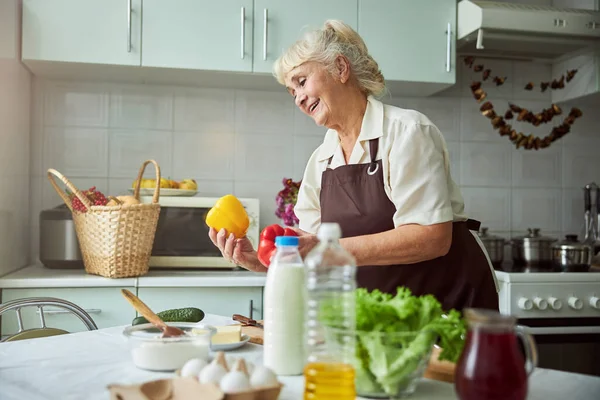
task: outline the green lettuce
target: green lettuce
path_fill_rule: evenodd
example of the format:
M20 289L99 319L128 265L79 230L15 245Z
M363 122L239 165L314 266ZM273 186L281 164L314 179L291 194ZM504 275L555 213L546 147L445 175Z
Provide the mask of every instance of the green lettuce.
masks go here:
M460 313L454 309L444 312L439 301L433 295L414 296L408 288L398 287L397 294L393 295L376 290L369 292L361 287L355 291L356 320L356 330L361 333L356 335L355 366L357 390L361 393L385 393L389 395L395 395L400 387L405 387L425 368L433 344L437 342L441 348L440 359L457 362L463 349L466 326ZM332 304L328 307L326 302L322 309L321 317L324 326L336 326L338 314ZM386 335L386 333L398 333L395 335Z

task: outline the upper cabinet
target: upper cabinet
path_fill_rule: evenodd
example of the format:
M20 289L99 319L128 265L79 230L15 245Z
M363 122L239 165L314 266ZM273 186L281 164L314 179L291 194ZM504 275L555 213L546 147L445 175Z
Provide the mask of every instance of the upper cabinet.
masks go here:
M340 19L357 30L357 12L358 0L306 0L301 2L289 0L254 0L254 72L271 73L273 63L282 53L288 47L301 38L305 29L320 28L327 19Z
M386 80L454 84L456 80L455 63L455 52L456 0L359 0L358 17L359 33L364 40L370 52L378 63Z
M22 55L23 60L50 61L139 66L141 58L141 20L142 0L104 0L100 1L82 0L23 0Z
M175 1L155 0L143 0L143 21L142 66L193 69L251 72L253 55L252 50L252 26L253 0L179 0Z

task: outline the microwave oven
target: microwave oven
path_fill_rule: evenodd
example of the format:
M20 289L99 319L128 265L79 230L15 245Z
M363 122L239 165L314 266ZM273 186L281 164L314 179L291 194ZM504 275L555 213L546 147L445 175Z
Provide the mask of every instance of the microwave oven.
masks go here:
M224 259L220 251L212 242L208 234L210 228L205 224L205 219L208 212L220 198L209 197L162 196L159 200L161 208L149 264L150 269L165 268L205 269L222 268L233 268L237 267ZM256 250L259 240L259 199L247 198L239 198L249 217L250 223L247 233L247 237ZM149 204L152 200L152 196L140 196L140 202Z

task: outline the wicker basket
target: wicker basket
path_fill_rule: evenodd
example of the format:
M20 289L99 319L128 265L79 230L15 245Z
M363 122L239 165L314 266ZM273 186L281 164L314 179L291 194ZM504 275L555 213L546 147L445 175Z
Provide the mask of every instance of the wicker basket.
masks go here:
M160 175L160 168L154 160L147 160L142 165L138 174L134 197L139 200L140 185L145 168L151 162L154 166L156 171L156 187L151 204L142 204L107 206L93 206L87 197L59 172L53 169L48 169L48 178L55 189L72 212L73 218L86 272L90 274L98 275L110 278L120 278L141 276L148 272L150 258L160 211L159 197ZM73 210L70 199L66 192L57 185L54 176L58 177L81 201L85 205L87 212Z

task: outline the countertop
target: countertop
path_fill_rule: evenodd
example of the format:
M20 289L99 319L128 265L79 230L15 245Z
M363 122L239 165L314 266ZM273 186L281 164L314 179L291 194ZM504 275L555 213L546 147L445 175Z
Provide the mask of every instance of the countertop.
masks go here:
M41 288L64 287L120 287L124 286L143 287L263 287L266 283L266 273L258 273L242 270L219 270L213 271L193 270L150 270L146 275L139 277L114 279L88 274L82 269L66 269L62 270L46 268L36 263L0 277L0 288L8 289L13 288Z

